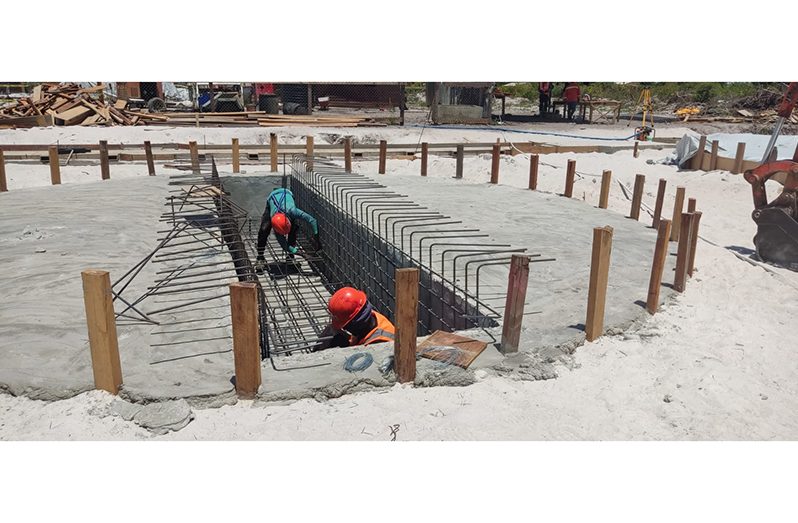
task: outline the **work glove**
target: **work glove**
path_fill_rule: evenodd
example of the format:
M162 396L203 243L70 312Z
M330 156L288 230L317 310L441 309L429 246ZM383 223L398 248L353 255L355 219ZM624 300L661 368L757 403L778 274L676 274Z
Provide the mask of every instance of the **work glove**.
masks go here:
M318 252L322 250L322 246L319 235L317 234L313 236L311 243L314 250L314 252Z

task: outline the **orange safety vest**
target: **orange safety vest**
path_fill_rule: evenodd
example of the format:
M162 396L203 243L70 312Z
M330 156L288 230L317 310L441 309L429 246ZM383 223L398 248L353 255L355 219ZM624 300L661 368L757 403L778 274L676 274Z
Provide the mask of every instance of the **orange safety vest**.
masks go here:
M395 337L395 327L385 316L375 311L372 311L377 320L377 326L363 337L359 340L355 340L353 336L350 339L350 346L361 345L365 346L373 343L388 342L394 341Z

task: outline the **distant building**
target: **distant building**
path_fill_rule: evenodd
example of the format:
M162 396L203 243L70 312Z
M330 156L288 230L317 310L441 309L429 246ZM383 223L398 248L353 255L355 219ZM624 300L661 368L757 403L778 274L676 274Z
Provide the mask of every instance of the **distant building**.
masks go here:
M494 84L487 82L442 82L440 83L426 83L426 90L427 105L431 108L431 117L433 124L491 124L491 109Z

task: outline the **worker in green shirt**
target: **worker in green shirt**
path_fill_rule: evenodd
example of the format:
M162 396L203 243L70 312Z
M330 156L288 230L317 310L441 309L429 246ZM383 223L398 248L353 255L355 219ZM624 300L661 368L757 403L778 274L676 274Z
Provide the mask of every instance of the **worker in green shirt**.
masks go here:
M313 234L312 241L312 246L315 251L321 250L321 244L319 236L317 220L312 216L297 207L291 190L279 188L272 191L268 197L266 206L259 229L257 245L257 267L261 272L265 262L264 253L267 240L272 228L275 230L277 240L281 247L292 257L297 253L302 254L297 244L298 225L296 220L304 220L312 229Z

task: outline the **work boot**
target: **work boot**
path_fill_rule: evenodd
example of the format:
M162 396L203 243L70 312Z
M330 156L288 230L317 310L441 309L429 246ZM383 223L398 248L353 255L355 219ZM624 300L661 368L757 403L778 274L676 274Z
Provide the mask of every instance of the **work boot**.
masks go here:
M258 256L256 260L256 264L255 269L257 274L263 274L264 270L266 264L265 259L263 256Z

